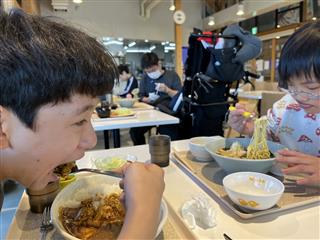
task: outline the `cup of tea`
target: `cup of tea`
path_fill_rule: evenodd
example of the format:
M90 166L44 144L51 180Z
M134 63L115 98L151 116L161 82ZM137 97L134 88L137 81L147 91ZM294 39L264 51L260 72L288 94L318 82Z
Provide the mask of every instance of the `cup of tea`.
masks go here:
M153 163L161 167L165 167L169 165L170 153L170 144L171 140L169 136L167 135L155 135L150 137L149 142L149 152L151 156L151 163Z
M59 184L59 180L56 181L52 182L50 182L44 189L40 190L26 189L26 192L28 196L30 208L31 212L37 213L41 213L44 211L45 207L50 206L58 193L59 193L60 189Z

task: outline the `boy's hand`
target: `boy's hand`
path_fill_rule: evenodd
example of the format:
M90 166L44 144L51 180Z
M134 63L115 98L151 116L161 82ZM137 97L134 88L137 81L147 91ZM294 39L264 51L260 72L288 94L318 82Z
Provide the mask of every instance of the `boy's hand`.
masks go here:
M308 184L320 186L320 158L313 156L294 151L288 150L283 150L285 149L278 151L278 155L276 158L277 161L283 163L287 163L289 167L281 170L284 174L301 173L305 173L310 175L302 179L298 180L297 179L297 184L302 185Z
M253 133L254 128L254 124L251 118L245 118L243 115L244 112L246 112L245 106L242 104L237 103L236 105L236 109L232 111L230 111L229 116L228 122L229 126L238 132L242 134L245 134L251 136Z

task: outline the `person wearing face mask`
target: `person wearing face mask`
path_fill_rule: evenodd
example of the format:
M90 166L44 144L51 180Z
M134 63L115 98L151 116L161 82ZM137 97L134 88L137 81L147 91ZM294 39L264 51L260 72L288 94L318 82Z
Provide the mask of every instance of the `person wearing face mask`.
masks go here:
M141 101L151 104L159 97L168 95L168 96L172 97L177 94L177 93L182 87L181 81L179 77L175 71L163 70L158 57L156 53L150 52L152 53L147 53L142 56L141 63L141 67L145 73L144 78L141 80L139 90L139 96Z
M154 52L143 54L141 61L141 67L145 74L143 78L140 82L139 89L139 96L141 101L150 104L154 104L159 97L164 97L168 96L172 98L181 90L182 86L181 80L176 72L162 69L158 56ZM130 129L130 135L135 146L136 145L141 145L146 143L144 135L151 127L141 127ZM158 131L162 134L166 134L170 136L174 141L174 134L170 126L160 126Z
M122 81L126 82L126 86L125 87L119 94L119 96L124 98L129 97L133 97L132 90L136 88L138 88L138 82L136 78L132 74L129 70L128 65L122 64L118 66L119 76L119 80Z

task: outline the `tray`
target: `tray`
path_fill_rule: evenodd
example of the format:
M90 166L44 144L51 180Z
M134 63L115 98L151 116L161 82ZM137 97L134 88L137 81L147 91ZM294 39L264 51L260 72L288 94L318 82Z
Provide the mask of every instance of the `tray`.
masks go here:
M173 161L182 167L183 170L186 171L193 176L203 184L205 188L236 214L243 219L249 219L260 216L278 212L303 206L314 203L320 202L320 188L303 186L300 186L295 183L295 178L291 176L280 177L272 175L283 182L285 186L285 191L277 205L269 209L261 211L245 211L231 201L224 190L222 183L222 179L227 175L218 165L215 161L207 162L200 162L195 159L189 151L174 151L172 155L176 161Z
M133 113L129 115L113 116L106 118L99 118L97 114L93 113L95 114L92 114L92 120L95 122L100 122L116 120L122 120L136 118L136 114L134 113Z

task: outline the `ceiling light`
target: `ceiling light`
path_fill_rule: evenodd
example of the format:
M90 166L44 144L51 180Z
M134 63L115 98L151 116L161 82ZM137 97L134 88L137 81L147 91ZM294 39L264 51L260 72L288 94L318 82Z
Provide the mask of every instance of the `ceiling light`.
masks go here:
M312 20L315 21L318 19L316 17L312 17Z
M146 43L150 41L147 39L145 39L144 42L146 42Z
M73 3L80 4L84 1L81 0L73 0Z
M151 51L155 49L157 47L154 45L149 48L150 50Z
M278 28L280 28L280 25L275 26Z
M244 7L243 3L239 3L238 6L238 10L236 14L236 15L240 16L244 15Z
M276 39L280 39L280 36L276 36Z
M127 48L128 50L128 46L124 46L125 51Z
M164 53L168 53L170 51L165 49L164 52Z
M130 53L149 53L152 52L148 49L129 49L125 52Z
M174 43L169 43L169 46L174 47L177 45Z
M102 37L102 41L108 41L112 39L109 37Z
M132 42L127 45L130 47L132 47L136 45L136 42Z
M164 50L165 49L166 50L175 50L175 47L165 46Z
M165 45L166 43L165 42L161 42L161 45Z
M169 44L169 41L166 41L165 44Z
M209 18L208 25L211 26L215 25L214 17L212 16L210 17Z
M104 45L114 45L112 44L117 45L123 45L123 42L114 40L110 40L112 41L103 42Z
M120 38L119 36L118 41L123 41L124 40L121 36Z
M175 9L174 0L171 0L170 3L169 11L170 10L171 11L175 11Z

